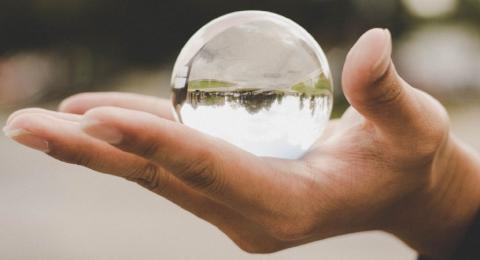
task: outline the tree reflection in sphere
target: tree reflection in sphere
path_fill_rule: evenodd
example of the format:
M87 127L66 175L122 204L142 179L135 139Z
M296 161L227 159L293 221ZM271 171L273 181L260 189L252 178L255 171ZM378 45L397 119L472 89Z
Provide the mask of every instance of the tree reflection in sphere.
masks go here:
M175 64L171 82L173 90L173 104L177 120L190 127L233 144L256 155L290 159L300 158L321 134L329 119L333 102L331 73L324 53L312 36L296 23L282 16L268 12L258 11L242 11L225 15L210 22L195 33L183 48Z

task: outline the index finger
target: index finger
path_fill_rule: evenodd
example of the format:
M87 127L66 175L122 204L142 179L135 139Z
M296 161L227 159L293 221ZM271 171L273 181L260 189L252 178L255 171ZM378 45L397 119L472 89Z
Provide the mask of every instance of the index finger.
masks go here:
M150 113L169 120L174 120L173 113L173 109L170 100L161 98L138 94L117 92L91 92L87 93L83 93L71 96L63 101L59 106L59 111L64 112L78 114L85 114L87 111L96 107L107 106L111 106L140 111Z
M310 180L308 175L302 176L297 175L300 169L296 168L300 163L296 161L276 160L255 156L218 139L200 133L181 124L162 119L146 113L116 108L98 108L89 111L85 116L81 125L83 130L92 136L105 141L123 150L151 160L165 168L189 186L220 202L261 222L272 222L276 219L283 219L303 211L297 203L300 196L304 196Z

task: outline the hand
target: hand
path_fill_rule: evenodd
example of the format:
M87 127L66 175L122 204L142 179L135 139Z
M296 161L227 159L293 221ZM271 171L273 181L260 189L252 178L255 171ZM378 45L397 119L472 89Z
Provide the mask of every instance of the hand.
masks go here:
M480 195L477 187L480 178L474 172L479 169L478 159L450 135L447 113L438 102L426 94L410 86L399 77L391 61L391 41L389 31L374 29L363 35L348 54L343 74L343 89L351 106L341 119L331 121L325 133L301 160L283 160L255 156L218 139L200 133L172 120L169 101L131 94L109 93L94 93L77 95L64 101L58 112L35 109L22 110L13 114L7 122L6 133L18 142L43 151L58 159L131 180L164 197L218 227L240 247L248 252L267 253L341 234L367 230L382 230L392 233L423 254L434 256L444 256L450 253L477 212Z

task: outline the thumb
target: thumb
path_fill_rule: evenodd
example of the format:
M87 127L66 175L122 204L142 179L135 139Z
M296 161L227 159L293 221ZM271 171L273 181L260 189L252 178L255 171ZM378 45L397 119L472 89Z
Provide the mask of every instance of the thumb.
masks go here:
M388 130L401 131L407 127L414 127L418 120L419 105L417 101L415 90L399 77L391 60L392 44L390 32L385 29L373 29L363 34L347 55L342 78L344 92L347 99L354 108L368 120L383 130Z

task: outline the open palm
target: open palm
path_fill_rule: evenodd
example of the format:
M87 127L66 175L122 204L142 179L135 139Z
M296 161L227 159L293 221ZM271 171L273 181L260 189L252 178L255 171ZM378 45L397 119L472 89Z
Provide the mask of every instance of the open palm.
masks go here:
M58 112L35 109L26 109L14 113L9 120L6 129L7 135L20 142L43 151L60 160L85 166L98 171L126 178L136 182L218 227L243 249L249 252L271 252L331 236L353 232L376 229L392 232L415 247L421 247L401 224L404 220L439 213L427 206L431 201L427 199L444 176L433 169L443 167L441 157L448 154L451 141L445 110L433 98L411 87L398 76L390 59L391 42L388 30L374 29L363 35L348 55L343 75L343 89L351 106L341 119L331 121L324 134L300 160L284 160L255 156L218 139L202 134L172 120L169 101L139 95L116 93L90 93L77 95L64 101Z

